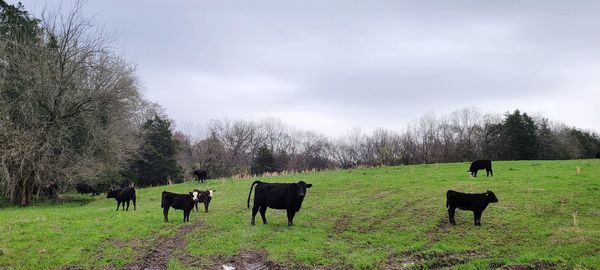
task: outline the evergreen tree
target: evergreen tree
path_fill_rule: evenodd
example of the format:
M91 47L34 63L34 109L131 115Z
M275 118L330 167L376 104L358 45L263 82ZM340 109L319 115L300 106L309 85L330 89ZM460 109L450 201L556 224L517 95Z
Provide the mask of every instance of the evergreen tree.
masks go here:
M260 147L259 146L256 158L255 158L252 166L251 171L253 175L258 175L262 174L266 172L271 172L275 171L275 160L271 151L270 148L264 145Z
M507 113L503 125L502 137L505 143L503 149L505 159L518 160L536 159L536 128L535 123L532 118L525 113L521 114L520 110L516 110L511 114Z
M548 119L544 118L537 129L537 159L543 160L554 159L559 159L559 154L556 148L557 142L556 136L553 133L548 126Z
M171 122L167 119L156 115L144 124L142 129L143 143L139 151L139 157L133 164L132 172L134 173L138 186L151 186L168 184L168 178L175 182L181 182L183 179L182 171L177 165L176 158L177 144L172 135L171 128Z
M572 139L572 141L576 142L579 147L579 158L594 158L600 151L600 137L596 134L574 128L570 128L568 133Z
M14 42L40 42L40 30L39 26L40 20L31 17L22 4L18 3L16 6L7 4L4 0L0 0L0 39L2 40Z

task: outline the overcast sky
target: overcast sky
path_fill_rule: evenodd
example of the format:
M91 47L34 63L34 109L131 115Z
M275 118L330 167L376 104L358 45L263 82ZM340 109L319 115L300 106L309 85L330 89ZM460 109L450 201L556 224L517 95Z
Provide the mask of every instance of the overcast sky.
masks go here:
M114 47L136 66L147 98L162 105L178 126L202 124L211 119L256 119L276 117L294 127L319 131L332 136L343 134L348 129L359 127L366 131L381 127L399 130L428 112L443 114L468 106L474 106L485 112L501 113L518 108L526 112L537 113L569 125L600 131L600 1L409 1L186 1L137 1L103 0L87 2L84 7L85 16L93 17L96 24L115 37ZM36 15L46 6L56 6L57 1L28 1L22 1L26 8ZM64 1L63 8L72 7L72 1Z

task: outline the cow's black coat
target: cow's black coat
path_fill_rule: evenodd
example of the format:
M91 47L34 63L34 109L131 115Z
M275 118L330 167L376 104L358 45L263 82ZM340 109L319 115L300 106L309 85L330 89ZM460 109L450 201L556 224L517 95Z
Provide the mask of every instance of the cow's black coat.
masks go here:
M250 208L250 198L252 191L252 189L256 184L254 202L252 212L251 225L255 225L255 218L256 214L259 210L264 224L268 223L267 222L265 215L268 206L269 207L275 209L285 209L287 212L288 226L292 226L295 213L299 211L306 193L306 189L312 187L312 184L308 184L303 181L296 183L264 183L260 181L255 181L251 186L248 198L248 208Z
M80 182L75 185L75 188L77 192L77 193L84 194L91 194L91 196L96 196L100 194L100 193L97 188L89 184Z
M468 171L473 177L477 177L477 171L485 169L486 171L486 176L493 176L492 164L491 160L477 160L472 162Z
M128 210L131 201L133 202L134 210L135 212L136 208L136 196L135 189L132 187L125 187L125 188L114 190L109 191L106 198L115 198L118 202L116 211L117 209L117 212L121 203L123 206L123 210ZM127 208L125 208L125 203L127 203Z
M189 222L189 217L190 213L193 209L195 202L192 193L186 194L179 194L163 191L162 193L161 208L163 209L164 219L165 222L168 222L168 212L170 207L177 209L183 210L183 222Z
M210 193L211 190L204 191L198 190L199 189L194 189L192 193L197 192L198 192L197 199L194 203L196 210L199 211L198 209L198 205L200 201L201 202L204 204L205 212L208 212L208 208L211 200L212 200L211 191ZM216 190L212 190L214 192Z
M193 173L194 177L198 177L197 178L200 182L204 182L207 178L207 171L202 169L197 169L193 171Z
M475 194L471 194L448 190L447 193L447 197L446 206L448 209L449 220L451 224L455 225L456 224L454 216L456 207L462 210L468 210L474 212L474 226L481 226L481 216L483 212L487 207L491 203L495 203L499 201L493 192L488 190L486 193Z

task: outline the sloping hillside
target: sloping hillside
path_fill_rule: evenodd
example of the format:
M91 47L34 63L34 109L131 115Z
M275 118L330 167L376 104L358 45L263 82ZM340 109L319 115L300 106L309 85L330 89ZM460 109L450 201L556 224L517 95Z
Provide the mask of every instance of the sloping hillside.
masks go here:
M344 170L276 177L260 178L267 182L289 182L303 180L314 185L308 192L302 208L294 220L295 226L288 228L285 211L267 210L268 225L249 226L251 211L245 207L251 180L210 180L207 184L191 183L138 190L138 211L116 212L116 201L99 197L86 204L79 200L57 205L37 205L26 208L0 208L0 269L93 268L133 269L153 264L168 265L170 269L218 269L224 264L250 269L263 267L319 269L389 269L454 267L460 269L493 268L523 269L527 266L542 269L578 268L595 269L600 263L600 160L575 160L571 161L519 161L494 163L495 177L468 177L466 163L440 164ZM186 193L194 188L216 189L209 213L193 212L190 223L183 225L181 211L170 211L170 223L163 223L159 194L164 190ZM472 226L472 212L457 211L457 226L449 226L445 205L445 192L449 189L470 192L495 191L500 203L490 205L483 215L481 227ZM581 175L577 175L575 167L581 167ZM578 222L574 227L574 214Z

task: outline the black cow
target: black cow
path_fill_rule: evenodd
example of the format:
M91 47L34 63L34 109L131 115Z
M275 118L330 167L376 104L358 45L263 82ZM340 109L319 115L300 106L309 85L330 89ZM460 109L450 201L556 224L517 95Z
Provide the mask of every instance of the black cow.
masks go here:
M265 215L268 206L269 207L275 209L287 209L288 226L292 226L293 219L295 215L300 209L304 198L306 194L306 189L312 187L312 184L308 184L303 181L296 183L264 183L260 181L255 181L251 186L247 202L250 209L250 196L252 192L252 189L256 184L254 201L252 213L251 225L255 225L255 218L256 214L259 210L264 224L268 224Z
M189 217L190 213L193 209L195 202L196 201L191 191L189 194L179 194L163 191L162 193L161 208L163 209L164 219L165 222L168 222L168 212L170 207L177 209L183 210L183 222L189 222Z
M485 169L487 174L486 176L493 176L492 164L491 160L477 160L472 162L468 171L466 172L469 172L471 176L476 177L477 175L477 171Z
M118 202L116 211L117 209L117 212L121 203L123 206L123 210L128 210L130 202L131 201L133 202L134 210L135 212L136 208L136 196L135 189L132 187L126 187L124 188L115 190L111 190L107 193L107 197L105 198L115 198ZM125 203L127 203L127 208L125 208Z
M75 188L78 194L91 194L91 196L96 196L100 194L100 193L97 188L89 184L82 182L78 182L80 183L76 183Z
M197 178L200 182L205 182L205 181L207 178L207 171L202 169L197 169L192 172L193 176Z
M493 192L488 190L486 193L473 194L463 193L451 190L447 190L447 197L446 206L448 209L449 220L451 224L456 225L454 216L456 207L462 210L468 210L474 212L474 226L481 226L481 216L483 212L487 207L489 203L495 203L499 201Z
M600 152L598 152L595 156L596 159L600 159Z
M196 189L194 189L192 193L195 199L195 204L194 204L197 211L198 211L198 205L200 201L204 204L205 212L209 212L208 211L209 204L213 196L213 192L217 190L211 190L203 191Z

